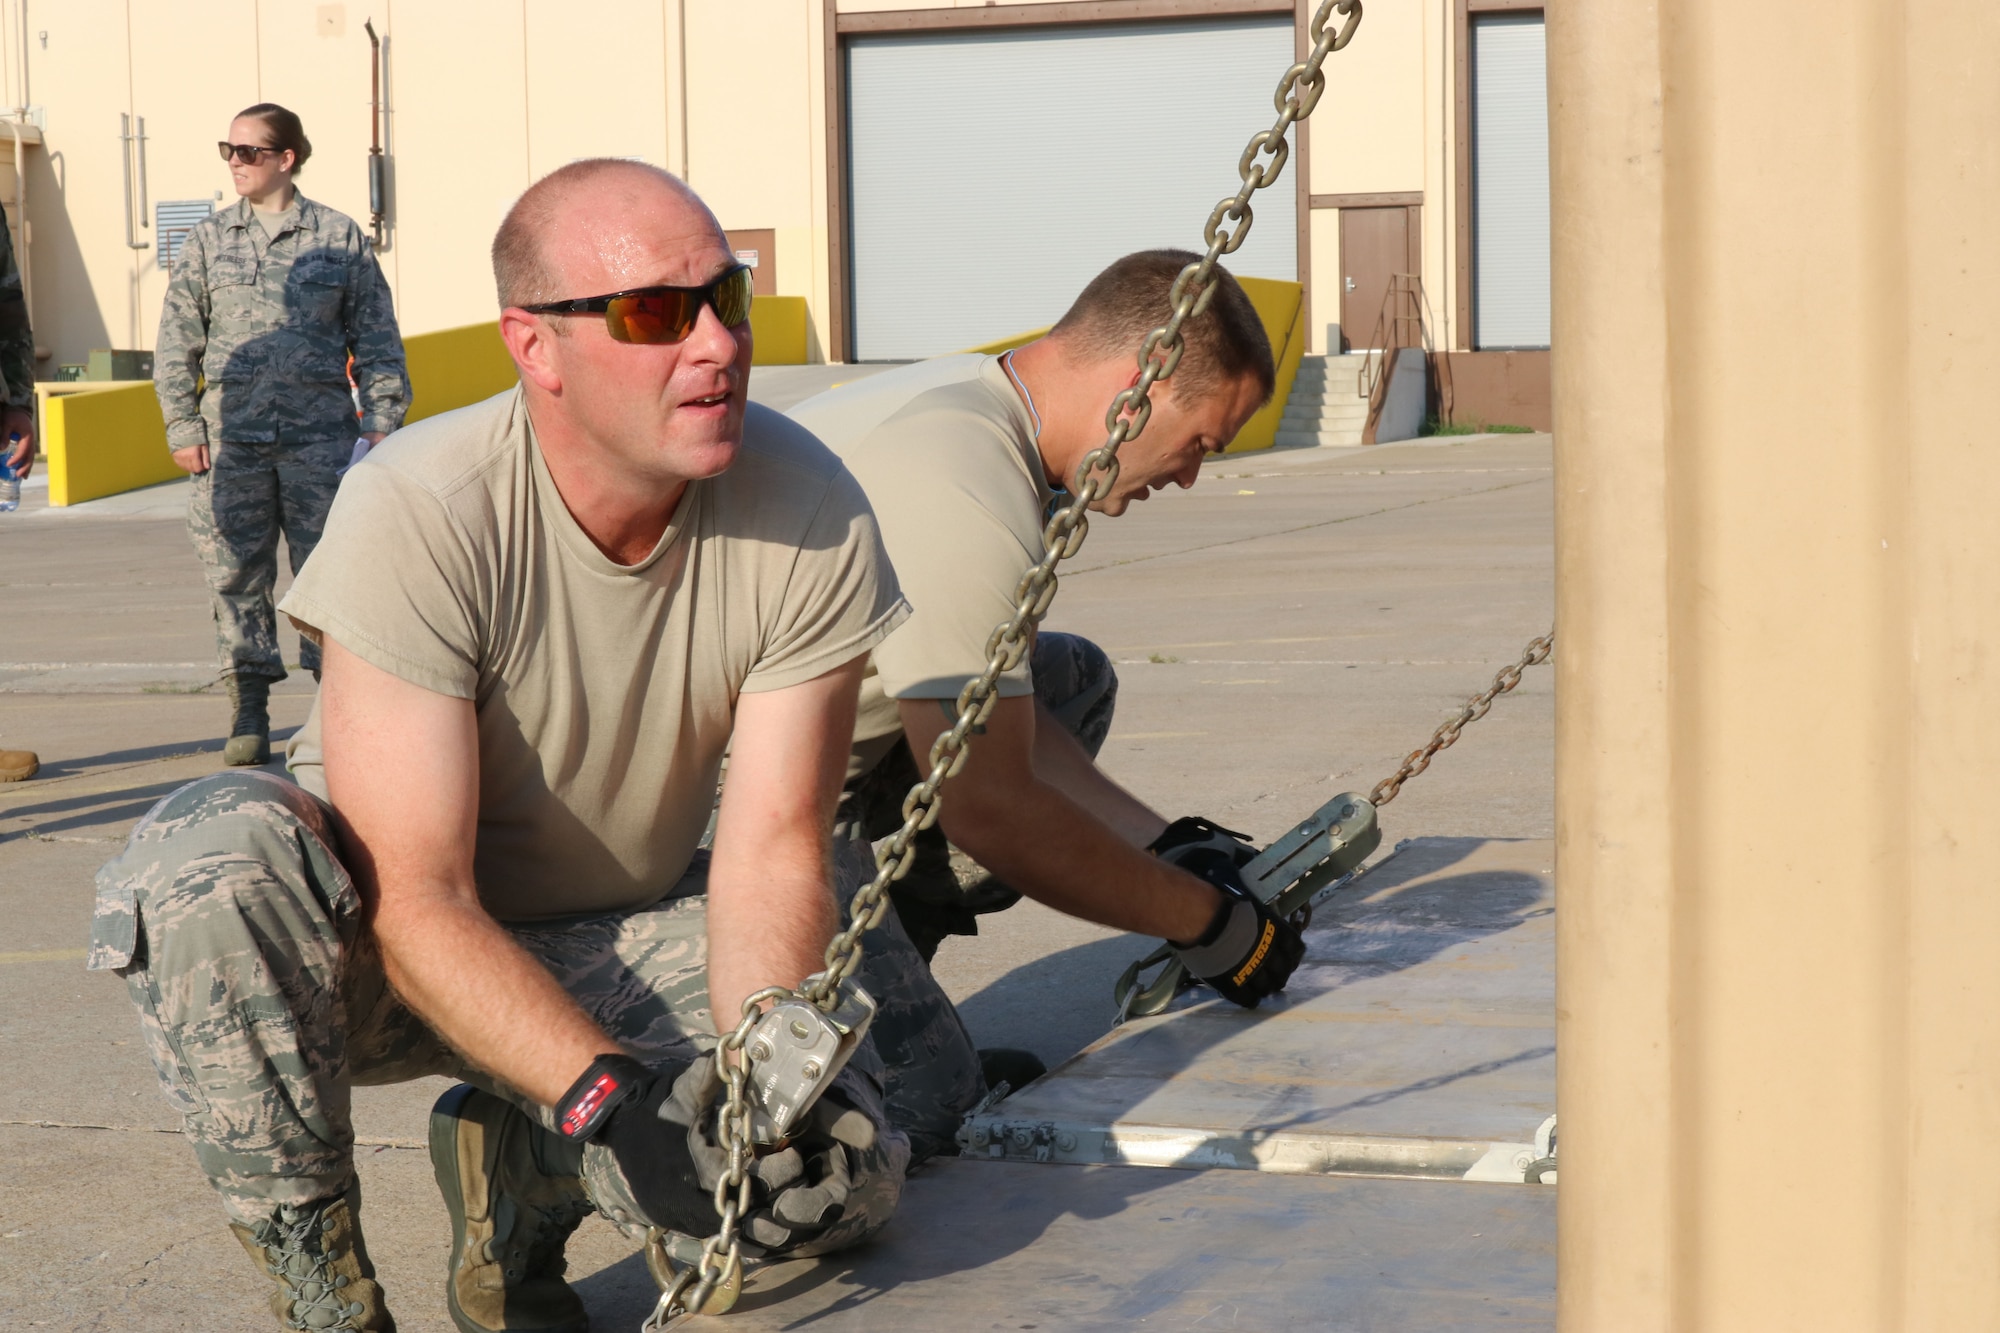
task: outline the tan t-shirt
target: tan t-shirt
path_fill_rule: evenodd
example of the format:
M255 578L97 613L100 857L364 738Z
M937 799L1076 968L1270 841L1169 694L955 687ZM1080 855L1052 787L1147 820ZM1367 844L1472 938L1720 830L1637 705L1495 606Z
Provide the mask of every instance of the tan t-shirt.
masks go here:
M518 388L468 408L434 417L395 434L345 477L320 543L280 607L289 617L399 678L477 705L480 794L474 872L484 906L503 921L642 907L666 895L687 868L707 821L738 693L780 689L807 681L870 650L907 615L865 496L837 459L800 427L753 403L748 410L742 454L724 475L690 484L656 550L629 568L605 557L570 516L547 471ZM317 708L292 747L291 767L303 785L324 797Z
M1012 616L1019 579L1042 555L1045 514L1053 495L1034 441L1035 422L997 357L969 354L916 363L841 386L794 406L787 414L825 441L857 477L881 523L882 535L914 611L908 623L875 649L863 684L850 779L875 765L901 730L894 699L952 699L985 668L987 643L994 628ZM999 694L1012 698L1033 692L1026 659L999 679Z

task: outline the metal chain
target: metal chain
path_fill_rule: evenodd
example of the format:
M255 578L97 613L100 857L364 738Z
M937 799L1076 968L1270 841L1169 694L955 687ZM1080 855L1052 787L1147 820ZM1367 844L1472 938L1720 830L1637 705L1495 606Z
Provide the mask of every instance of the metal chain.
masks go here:
M1519 683L1525 670L1546 661L1554 646L1555 632L1552 628L1549 633L1530 642L1520 659L1498 673L1489 687L1471 698L1455 716L1437 728L1428 742L1405 759L1396 773L1376 784L1369 794L1370 803L1378 808L1393 800L1407 780L1425 771L1436 754L1454 744L1465 726L1484 717L1497 697L1513 690Z
M836 1005L839 988L861 965L863 935L878 925L889 910L888 888L907 872L915 856L917 834L936 824L942 787L964 764L970 738L984 725L996 703L998 678L1019 664L1057 591L1056 565L1078 552L1088 531L1088 506L1108 493L1119 475L1118 448L1142 432L1151 414L1150 388L1173 374L1183 354L1182 326L1206 311L1215 291L1211 281L1218 260L1242 246L1252 226L1251 195L1277 182L1289 157L1288 129L1311 114L1325 89L1322 61L1348 44L1362 16L1362 0L1322 0L1309 23L1312 50L1283 74L1273 98L1278 115L1271 128L1253 135L1239 160L1240 189L1214 206L1204 230L1207 252L1178 275L1169 294L1173 309L1167 322L1149 333L1136 354L1141 373L1136 383L1115 397L1106 414L1107 442L1081 459L1068 504L1051 516L1044 531L1045 554L1017 583L1014 613L988 637L986 668L958 694L956 722L930 747L930 773L904 798L902 826L876 850L877 875L851 901L849 925L827 946L825 969L802 984L799 995L829 1012ZM749 1206L750 1113L742 1065L718 1054L728 1087L717 1131L729 1165L714 1195L723 1225L704 1244L699 1263L664 1292L644 1329L658 1329L700 1310L742 1263L736 1225ZM774 987L745 1000L742 1022L722 1043L723 1052L740 1052L765 1000L790 994ZM1338 29L1329 25L1335 13L1345 17Z

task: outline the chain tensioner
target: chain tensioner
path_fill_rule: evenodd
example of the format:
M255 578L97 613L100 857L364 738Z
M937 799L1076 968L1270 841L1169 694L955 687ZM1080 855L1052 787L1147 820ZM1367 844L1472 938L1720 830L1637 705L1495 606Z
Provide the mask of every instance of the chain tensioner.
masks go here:
M1381 842L1377 811L1396 797L1407 780L1425 770L1436 753L1454 744L1465 726L1484 717L1497 697L1515 689L1527 668L1545 662L1553 650L1554 630L1530 642L1520 659L1501 670L1487 689L1475 695L1451 718L1437 728L1427 743L1407 756L1396 772L1375 785L1366 797L1350 792L1335 796L1302 823L1277 839L1241 869L1245 886L1279 916L1292 918L1302 929L1309 920L1313 904L1355 872ZM1118 1022L1162 1013L1186 982L1185 968L1170 945L1163 945L1128 966L1113 985ZM1161 970L1142 985L1141 975L1157 965Z

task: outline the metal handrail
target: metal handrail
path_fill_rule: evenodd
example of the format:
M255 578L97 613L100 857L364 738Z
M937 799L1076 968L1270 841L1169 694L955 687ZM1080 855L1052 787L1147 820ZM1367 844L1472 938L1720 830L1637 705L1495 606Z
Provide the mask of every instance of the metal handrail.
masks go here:
M1387 352L1407 347L1420 347L1428 353L1434 352L1428 299L1419 274L1395 273L1390 275L1376 325L1358 377L1358 396L1372 399L1377 381L1387 365ZM1400 307L1408 307L1406 314Z
M1384 403L1386 374L1394 350L1419 349L1425 353L1426 371L1440 421L1452 418L1454 399L1449 358L1438 351L1433 338L1435 319L1419 274L1391 274L1370 347L1366 349L1357 379L1357 394L1370 404L1363 438L1372 442L1375 423Z

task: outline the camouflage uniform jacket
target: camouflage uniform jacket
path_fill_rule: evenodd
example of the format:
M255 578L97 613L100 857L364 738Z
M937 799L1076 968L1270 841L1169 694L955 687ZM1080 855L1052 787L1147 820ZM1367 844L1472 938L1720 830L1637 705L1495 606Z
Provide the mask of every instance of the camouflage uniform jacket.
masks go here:
M287 442L335 438L357 432L345 365L351 352L361 411L359 432L393 432L408 408L409 386L391 296L365 235L353 220L300 195L295 199L296 217L269 238L245 199L198 224L185 240L166 293L155 357L155 382L171 449L221 442Z
M7 227L4 209L0 209L0 395L8 406L32 410L34 402L34 350L22 280Z

